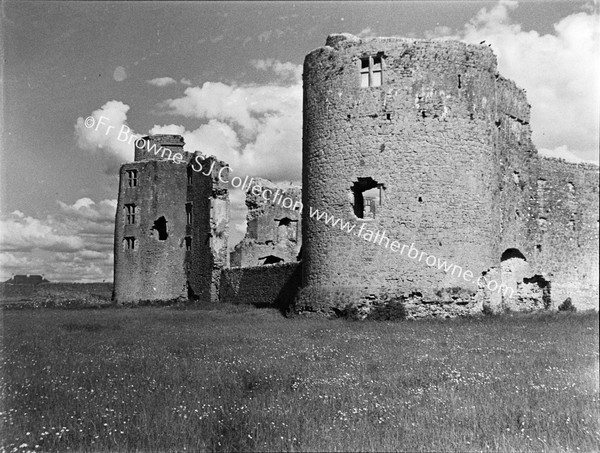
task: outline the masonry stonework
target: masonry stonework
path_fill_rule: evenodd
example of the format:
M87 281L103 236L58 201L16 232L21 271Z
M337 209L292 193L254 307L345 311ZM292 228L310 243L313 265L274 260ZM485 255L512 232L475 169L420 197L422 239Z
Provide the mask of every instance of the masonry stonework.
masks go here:
M495 276L503 284L516 290L510 300L500 300L499 307L514 308L532 293L542 295L551 270L563 280L569 279L573 286L588 285L585 297L598 297L598 279L591 269L598 259L598 231L585 227L581 237L585 244L577 250L574 234L582 220L574 219L576 228L543 233L540 227L539 182L552 164L563 169L546 176L561 183L546 185L549 198L563 199L567 169L563 163L550 164L536 154L529 125L529 106L523 91L497 73L496 58L488 46L467 45L459 42L385 38L362 39L346 34L330 35L325 46L310 53L304 62L303 206L311 206L357 226L363 232L378 232L385 237L374 243L309 218L307 209L303 214L303 288L297 308L330 313L346 300L322 302L334 288L343 288L366 301L391 292L411 303L415 301L452 308L461 292L460 304L477 311L494 296L481 291L479 276ZM588 226L598 219L598 167L579 168L569 174L581 192L569 195L581 213L587 208ZM458 275L390 251L389 242L395 240L467 269L475 276L470 282ZM377 188L375 209L365 210L364 192ZM577 255L584 255L585 273L573 270ZM562 224L566 214L556 212L556 225ZM558 257L570 253L567 263Z
M246 205L248 209L246 234L243 240L235 246L231 254L231 267L249 267L264 264L289 263L298 261L301 245L301 214L300 210L301 194L301 188L292 184L276 184L261 178L253 178L252 189L246 196Z
M115 299L119 302L184 298L285 307L294 304L295 310L337 315L351 304L365 315L378 305L403 302L411 318L431 316L448 317L491 311L550 309L570 297L578 308L598 308L598 166L540 157L531 140L530 108L524 91L498 73L495 55L488 46L449 41L433 41L397 38L358 38L348 34L329 35L325 46L308 53L304 63L303 150L302 188L255 179L256 192L247 188L248 226L245 238L227 255L229 208L226 164L208 157L202 174L191 171L201 154L184 153L181 136L147 136L145 146L136 150L136 161L122 167L115 233ZM345 230L312 217L316 210L349 226ZM265 191L302 202L302 206L276 203ZM163 152L149 152L153 144L163 146ZM137 171L137 184L131 185L132 170ZM181 156L181 164L174 163L172 152ZM131 206L136 206L133 222ZM439 266L442 261L454 267Z
M222 181L228 173L224 163L210 157L183 152L183 138L175 135L155 135L138 141L145 146L136 146L135 162L122 165L120 172L119 195L116 215L115 234L114 298L117 303L137 303L143 301L164 301L185 298L217 301L221 269L228 265L227 245L229 222L229 208L228 187Z

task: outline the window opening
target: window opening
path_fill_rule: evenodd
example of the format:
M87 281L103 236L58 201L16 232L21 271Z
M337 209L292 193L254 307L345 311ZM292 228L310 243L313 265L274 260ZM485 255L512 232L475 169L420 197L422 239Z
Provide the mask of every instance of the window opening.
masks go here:
M137 170L126 170L127 175L128 187L137 187Z
M378 207L383 204L383 191L385 190L385 186L369 177L358 178L358 181L354 182L352 189L354 197L354 213L358 218L371 219L375 218Z
M158 239L161 240L166 240L168 237L167 226L167 222L164 216L162 216L156 220L153 225L152 230L156 230L158 233Z
M186 224L191 226L193 218L192 215L193 210L192 209L192 203L186 203L185 207L186 209Z
M136 205L134 204L127 204L125 205L126 217L126 224L135 224L136 210Z
M370 56L361 58L361 87L377 87L382 85L382 71L383 67L381 54L374 56Z

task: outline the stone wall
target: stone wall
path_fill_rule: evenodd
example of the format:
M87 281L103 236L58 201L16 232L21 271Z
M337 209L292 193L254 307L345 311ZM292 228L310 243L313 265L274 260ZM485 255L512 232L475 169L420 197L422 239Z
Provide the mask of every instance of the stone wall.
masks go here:
M291 305L295 297L300 284L301 263L295 263L289 263L240 268L223 269L221 279L220 300L227 303L242 304L250 304L258 306L274 306L284 310Z
M556 280L554 299L559 304L568 283L589 298L594 291L597 308L597 230L598 204L597 167L569 167L540 158L531 140L530 108L524 91L497 73L496 58L488 46L449 41L432 41L396 38L358 38L348 34L329 35L326 45L308 54L304 62L303 217L303 290L298 301L298 309L323 311L340 306L328 295L338 288L347 288L364 303L391 294L425 304L446 304L443 294L461 293L460 305L476 311L486 304L497 309L533 309L547 306L550 292L549 280ZM461 268L462 275L409 257L388 245L394 240ZM310 208L325 212L347 224L346 231L310 217ZM550 234L543 231L544 196L553 204L551 218L558 229ZM501 287L497 293L481 286L491 284ZM326 296L320 301L314 294L320 290ZM578 208L566 216L567 205ZM464 278L467 269L474 278ZM379 241L364 240L378 235Z
M246 195L246 205L248 209L246 234L243 240L235 246L231 254L231 267L249 267L280 262L297 262L302 242L301 204L301 188L292 184L275 183L261 178L253 178L250 191Z
M495 247L500 229L500 215L494 208L492 188L497 186L498 173L494 163L498 158L496 116L504 110L515 112L522 106L518 93L497 97L496 59L489 47L468 45L458 42L438 42L390 38L361 40L346 34L328 37L327 45L310 53L304 63L304 108L303 177L304 227L303 234L304 286L364 286L367 291L378 292L382 280L386 289L401 292L419 291L428 299L435 299L438 289L457 286L476 291L476 284L393 252L381 245L366 241L308 217L307 207L313 207L357 225L356 229L385 232L388 237L459 265L477 275L499 260ZM374 218L364 219L357 215L353 186L368 177L383 187ZM379 57L383 63L383 81L381 86L361 87L361 68L366 57Z
M227 243L229 219L228 187L220 181L219 174L226 180L227 172L225 164L211 157L183 152L183 139L179 136L159 135L145 138L136 144L136 162L124 164L120 171L119 194L115 226L114 300L118 303L136 303L142 301L165 301L182 298L218 301L220 270L228 265ZM145 148L138 145L145 142Z
M598 308L599 259L598 255L599 243L599 166L587 164L574 164L555 159L540 158L540 170L537 183L538 208L536 222L538 226L535 241L537 268L547 272L552 283L553 306L559 304L570 296L577 309Z

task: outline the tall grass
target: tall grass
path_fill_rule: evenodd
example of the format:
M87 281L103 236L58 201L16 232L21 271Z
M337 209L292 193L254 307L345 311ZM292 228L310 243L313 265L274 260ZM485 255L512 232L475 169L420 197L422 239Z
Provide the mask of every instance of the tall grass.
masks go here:
M110 309L99 311L30 310L4 312L4 340L2 389L4 402L0 418L3 451L232 451L595 451L599 450L598 315L566 313L415 322L356 322L294 318L285 320L275 310L231 307L219 310L175 310L166 308Z

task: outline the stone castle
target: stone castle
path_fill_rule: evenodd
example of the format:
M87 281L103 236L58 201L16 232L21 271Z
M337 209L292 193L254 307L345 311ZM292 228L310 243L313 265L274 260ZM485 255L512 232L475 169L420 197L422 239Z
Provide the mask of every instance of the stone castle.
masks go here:
M118 304L185 299L269 305L333 315L352 305L366 315L375 307L403 301L410 317L431 316L450 317L484 310L554 308L569 296L578 307L597 308L599 276L598 166L540 157L532 143L528 104L524 91L498 74L495 56L489 47L458 42L391 38L361 39L349 34L330 34L325 46L308 53L304 63L303 148L302 188L256 179L247 187L247 236L228 253L229 203L229 168L215 158L183 151L183 138L172 135L148 136L136 143L135 162L122 165L115 231L114 299ZM361 230L381 233L379 241L371 241L310 216L317 209ZM266 193L302 200L302 208L282 205ZM408 257L409 246L431 260ZM441 260L457 265L451 269L439 264Z

